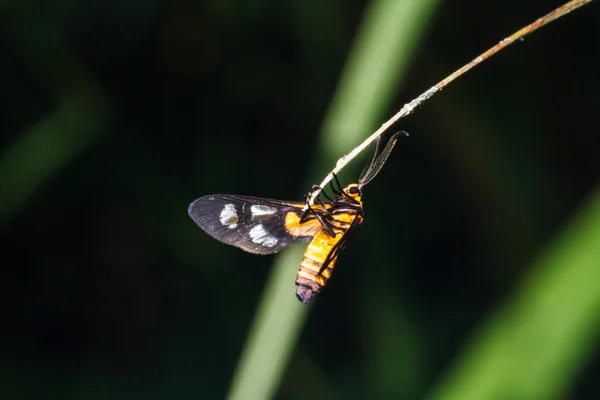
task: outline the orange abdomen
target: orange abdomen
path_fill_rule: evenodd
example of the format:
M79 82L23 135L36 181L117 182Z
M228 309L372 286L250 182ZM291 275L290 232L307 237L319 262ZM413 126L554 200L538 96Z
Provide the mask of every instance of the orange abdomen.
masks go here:
M338 233L334 239L325 232L321 231L313 238L305 252L298 271L296 282L297 288L296 295L298 299L304 303L308 302L313 296L320 292L321 288L325 286L332 273L337 257L337 253L334 257L328 264L326 268L319 274L329 255L333 250L335 245L342 239L345 233Z

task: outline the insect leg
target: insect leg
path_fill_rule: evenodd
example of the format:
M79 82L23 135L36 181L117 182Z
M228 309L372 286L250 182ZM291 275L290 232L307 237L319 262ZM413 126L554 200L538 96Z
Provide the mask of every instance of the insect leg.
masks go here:
M305 223L307 219L309 214L314 214L314 210L312 209L310 205L308 205L308 207L303 213L299 221L299 224Z
M326 216L322 213L316 211L309 205L307 210L304 211L299 221L299 225L307 221L308 215L313 214L322 226L324 231L332 237L336 236L332 223L326 219Z
M320 213L316 212L314 214L317 219L321 224L323 226L323 230L332 237L336 236L332 223L328 220L327 220L325 216Z
M330 188L334 194L338 195L338 196L342 195L343 191L341 185L337 176L338 175L334 173L332 174L335 181L335 183L334 185L334 181L330 181Z
M329 215L331 214L331 210L326 208L326 206L324 202L323 201L319 195L316 200L317 200L318 204L323 208L323 212ZM331 201L333 201L332 199Z
M322 195L329 201L331 202L334 201L327 193L323 191L321 187L317 185L313 185L312 189L314 190L312 191L318 190L322 192L319 195L319 196Z
M337 186L336 190L334 192L339 195L343 195L345 198L349 199L352 203L356 203L356 201L348 194L342 189L341 184L337 176L337 174L333 173L333 177ZM333 191L333 181L329 182Z

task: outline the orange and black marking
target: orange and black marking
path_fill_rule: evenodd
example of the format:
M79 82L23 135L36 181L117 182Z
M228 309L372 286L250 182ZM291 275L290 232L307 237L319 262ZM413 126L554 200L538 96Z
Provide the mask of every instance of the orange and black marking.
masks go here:
M338 197L330 202L331 207L322 212L322 207L315 213L323 213L323 218L320 220L324 228L313 237L305 252L298 271L296 281L297 288L296 297L305 304L324 287L331 276L340 252L346 244L347 234L354 228L361 224L363 220L363 211L361 197L361 192L357 184L353 184L342 190Z
M190 204L187 212L197 225L214 238L226 244L232 245L254 254L273 254L294 243L309 242L298 271L296 281L297 288L296 295L304 304L321 291L331 276L340 251L345 247L349 233L363 222L362 188L376 176L387 159L398 137L398 132L391 139L378 157L379 139L372 159L363 170L358 182L342 188L336 175L329 188L335 195L334 199L323 192L316 198L316 204L309 204L310 192L306 196L305 202L292 202L247 196L218 194L201 197ZM328 201L322 200L321 195Z

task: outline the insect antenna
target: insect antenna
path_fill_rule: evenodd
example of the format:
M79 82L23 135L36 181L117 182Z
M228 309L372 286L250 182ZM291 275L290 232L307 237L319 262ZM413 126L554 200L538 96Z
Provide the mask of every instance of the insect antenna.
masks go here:
M378 137L377 137L374 150L369 158L369 160L365 165L359 177L359 182L361 181L363 177L367 175L372 168L374 163L375 163L377 154L379 153L379 150L381 142L381 136L380 136Z
M359 178L358 184L360 189L370 182L379 172L387 160L397 141L400 135L408 136L408 132L400 131L393 134L385 147L379 155L377 155L380 144L380 137L377 138L375 150L369 163L365 166Z

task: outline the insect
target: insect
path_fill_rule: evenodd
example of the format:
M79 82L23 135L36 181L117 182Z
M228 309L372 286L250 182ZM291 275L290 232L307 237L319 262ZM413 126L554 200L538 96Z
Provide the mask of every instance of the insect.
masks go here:
M362 172L357 182L342 188L336 175L329 188L336 197L331 197L322 191L312 205L310 201L311 191L306 195L304 202L285 201L237 195L215 194L199 198L190 204L187 212L197 225L214 238L226 244L235 246L245 251L256 254L273 254L295 243L310 242L301 261L296 280L296 297L305 304L325 286L332 273L340 252L345 247L349 233L362 223L364 216L362 198L362 189L378 174L393 148L400 134L406 132L398 132L391 137L383 151L379 154L380 139L377 140L375 150L371 159ZM322 189L314 185L313 190ZM322 196L328 201L323 201Z

